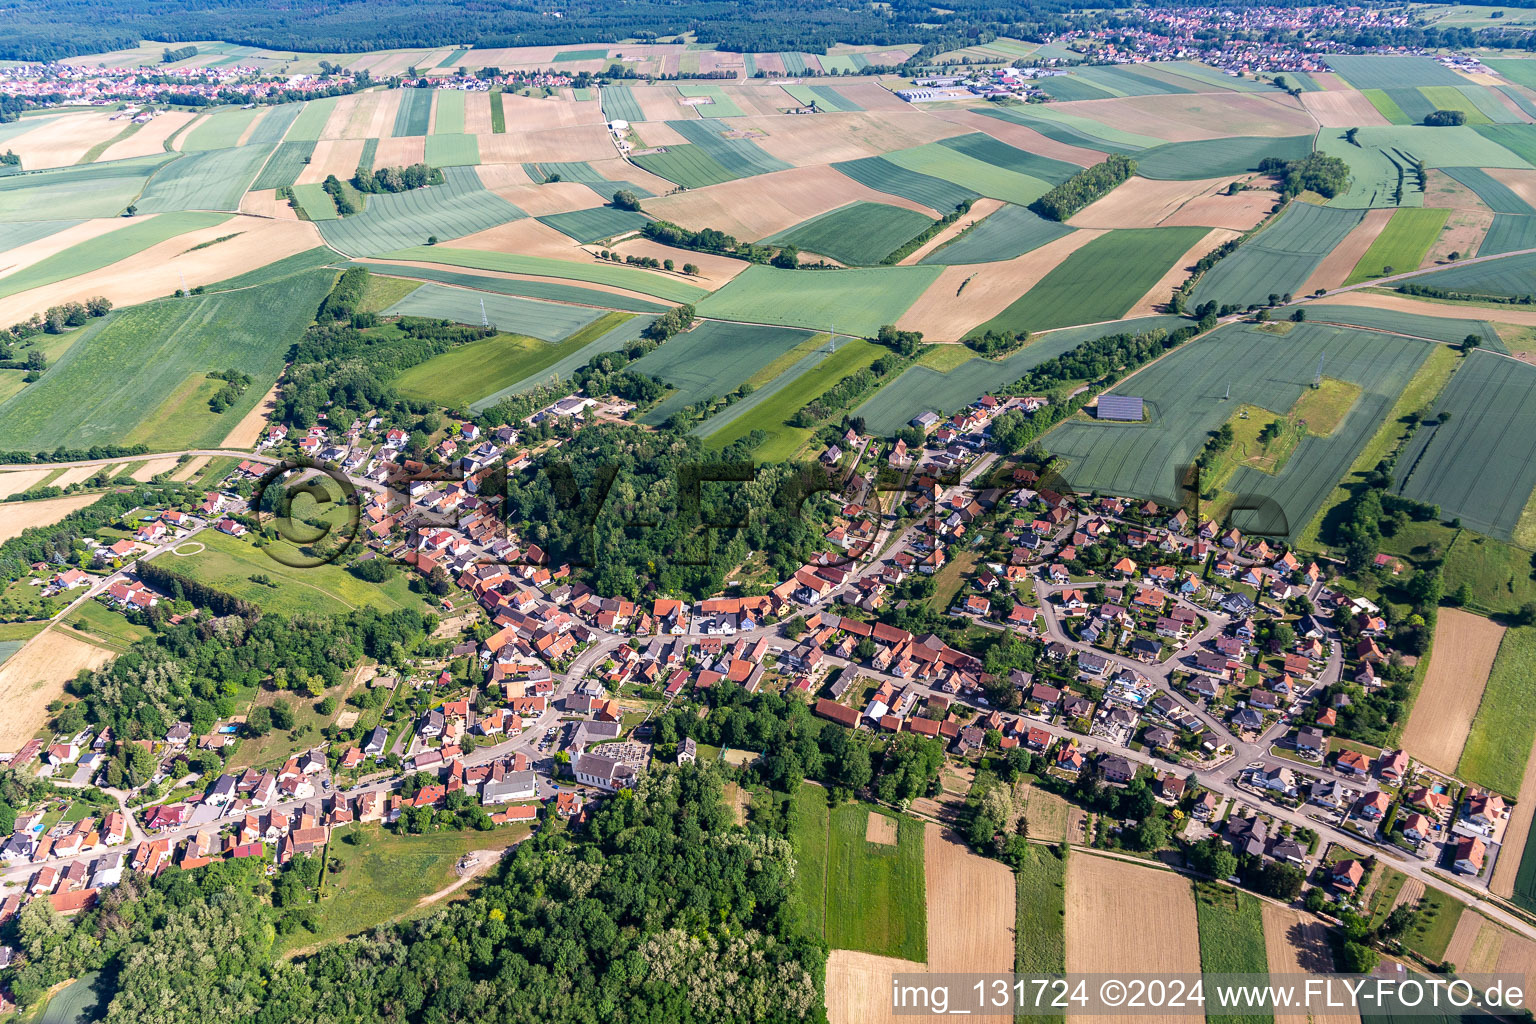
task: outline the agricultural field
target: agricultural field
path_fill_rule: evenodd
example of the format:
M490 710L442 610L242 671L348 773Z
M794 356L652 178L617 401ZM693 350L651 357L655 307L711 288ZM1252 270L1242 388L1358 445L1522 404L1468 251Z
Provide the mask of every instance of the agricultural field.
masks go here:
M768 243L795 246L803 251L832 258L843 264L857 266L878 264L894 251L927 229L933 221L923 215L907 209L875 203L858 202L831 211L763 240Z
M470 411L477 413L489 408L508 396L526 391L536 386L556 379L567 380L579 368L601 354L618 350L639 339L655 317L650 316L634 316L618 320L623 314L611 313L588 326L558 346L565 354L553 362L547 362L547 354L537 355L538 368L521 379L469 404ZM591 339L578 346L583 339Z
M47 705L63 695L65 685L82 669L96 669L112 659L114 652L87 642L57 625L38 633L0 666L0 704L8 710L0 719L0 745L12 750L27 742L48 716Z
M186 233L220 224L228 219L227 215L207 213L176 213L127 221L125 225L89 241L79 243L20 270L0 277L0 298L93 272L130 258L157 244Z
M389 259L426 262L473 269L576 281L622 288L674 302L694 302L708 294L705 290L674 277L606 262L583 263L537 256L422 245L382 254ZM543 297L527 291L518 291L532 297Z
M660 378L677 390L646 414L643 422L660 424L681 408L734 391L745 381L777 358L807 340L806 332L778 327L767 327L707 321L672 339L633 364L635 370Z
M754 265L696 306L700 315L753 323L770 323L816 330L835 328L871 337L881 325L894 323L939 274L939 267L888 267L848 270L804 272Z
M435 133L425 138L424 149L424 156L427 163L434 167L472 166L480 164L481 158L477 136L468 134L443 134Z
M644 214L609 206L600 206L589 209L538 217L539 221L584 244L590 244L635 231L650 220Z
M1477 296L1498 297L1525 297L1536 293L1532 275L1536 272L1536 254L1528 253L1509 256L1485 262L1448 267L1415 277L1412 283Z
M923 822L904 816L895 818L895 844L868 840L870 815L891 816L864 803L844 803L830 809L827 865L826 914L826 942L831 948L854 950L919 962L928 960L924 867L925 829Z
M794 827L790 835L796 861L795 890L795 904L804 934L817 940L825 940L830 814L826 789L803 782L789 798L794 803Z
M1453 773L1461 757L1463 747L1505 632L1505 627L1482 617L1454 608L1444 608L1438 614L1429 666L1418 692L1401 739L1402 748L1417 759L1443 772Z
M1213 300L1222 306L1244 307L1268 302L1271 295L1283 296L1298 291L1325 257L1358 225L1364 215L1361 211L1331 208L1293 201L1278 218L1205 273L1197 284L1190 299L1192 306Z
M278 145L250 187L254 191L293 186L308 163L315 150L315 142L284 142Z
M1274 975L1333 973L1332 940L1328 926L1316 917L1302 911L1280 906L1267 900L1260 903L1268 972ZM1286 1014L1276 1013L1274 1017L1275 1024L1306 1024L1314 1018L1308 1013Z
M1279 138L1259 137L1235 137L1170 143L1136 152L1137 174L1154 179L1198 180L1255 170L1263 159L1271 157L1286 160L1297 160L1312 151L1312 135Z
M1276 475L1245 467L1233 474L1224 487L1229 494L1246 496L1263 510L1237 517L1242 529L1292 537L1303 529L1372 435L1433 345L1385 334L1303 323L1277 341L1277 336L1257 327L1231 326L1189 343L1119 385L1115 392L1143 397L1150 409L1149 423L1116 424L1075 417L1045 435L1045 447L1065 460L1063 475L1074 489L1153 497L1172 505L1177 467L1189 464L1208 437L1243 403L1279 413L1292 409L1309 388L1323 358L1327 375L1360 386L1362 393L1331 437L1306 436Z
M1195 897L1200 945L1200 970L1207 974L1264 974L1268 972L1268 959L1260 900L1250 893L1214 882L1195 885ZM1262 1012L1244 1013L1208 1013L1207 1020L1233 1024L1264 1024L1271 1019L1271 1014Z
M403 315L444 318L471 325L482 324L482 311L490 324L502 330L550 342L566 338L602 315L599 309L526 299L513 296L490 294L430 283L414 289L409 294L381 311L388 315Z
M505 332L461 345L408 369L395 379L395 385L404 395L454 409L468 406L530 378L545 379L546 371L562 360L584 350L602 335L629 317L626 313L610 313L570 335L566 340L552 344L537 338Z
M434 94L433 90L421 89L409 89L403 91L392 132L393 137L425 136L428 132Z
M1536 669L1536 628L1524 626L1508 629L1504 634L1456 771L1462 779L1508 796L1519 792L1536 737L1536 706L1527 698L1528 683Z
M1308 321L1350 325L1460 345L1468 334L1478 336L1482 346L1494 351L1503 351L1503 344L1490 322L1434 315L1437 306L1422 303L1423 313L1411 312L1362 306L1329 303L1323 304L1309 304ZM1340 302L1352 301L1350 296L1342 296Z
M369 196L366 208L360 213L319 224L325 242L351 256L382 255L396 249L422 245L431 237L446 241L475 233L526 216L521 209L485 189L473 167L445 167L445 185L399 193Z
M119 443L145 421L162 425L158 437L166 448L217 444L276 380L289 348L307 326L334 279L334 272L315 271L258 287L148 303L113 313L83 330L81 338L36 382L0 406L0 446L30 450L53 447ZM174 403L192 375L225 368L241 369L256 378L241 400L219 415L195 406L176 406L182 414L162 423L157 414L166 402Z
M1492 353L1474 352L1454 375L1431 411L1449 417L1446 422L1422 424L1398 460L1395 490L1404 496L1440 506L1442 518L1459 518L1469 528L1506 541L1511 540L1525 506L1536 486L1536 408L1532 408L1531 391L1536 385L1536 367Z
M342 266L362 266L376 275L393 275L402 279L437 282L457 287L571 304L618 309L634 312L657 313L665 311L666 305L606 291L559 283L555 281L490 276L450 270L442 267L352 261Z
M980 194L943 178L917 172L883 157L869 157L831 165L839 172L872 189L898 196L921 204L939 212L947 212L965 201L980 198Z
M150 178L135 204L141 214L194 210L226 211L232 212L238 209L241 198L251 186L275 146L246 146L184 155L158 169Z
M1072 228L1060 222L1043 218L1024 207L1006 204L982 220L969 230L928 253L918 262L927 265L956 265L986 263L1012 259L1031 251L1071 232Z
M945 181L979 194L1026 206L1049 190L1054 182L976 157L971 153L940 142L891 153L881 159L912 172ZM996 143L1002 149L1010 148Z
M1114 320L1124 316L1184 253L1208 233L1203 227L1123 229L1103 234L1075 252L999 315L973 330L974 335L990 330L1038 332L1071 325Z
M1443 229L1450 211L1446 209L1424 208L1403 208L1395 211L1386 227L1377 237L1346 280L1346 286L1373 278L1416 269L1424 262L1429 250Z

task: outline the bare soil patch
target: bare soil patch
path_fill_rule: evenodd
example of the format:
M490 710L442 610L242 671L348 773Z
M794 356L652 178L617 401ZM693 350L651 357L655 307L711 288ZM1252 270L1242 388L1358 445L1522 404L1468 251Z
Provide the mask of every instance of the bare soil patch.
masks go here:
M568 236L530 217L494 227L455 241L455 246L467 248L561 258L586 258L578 251L579 245ZM527 186L542 188L547 186Z
M895 1024L932 1019L907 1015L897 1016L893 1013L891 993L892 978L895 973L923 972L925 968L923 964L861 952L842 950L832 950L827 962L825 984L827 1016L830 1024Z
M1121 228L1148 228L1158 226L1190 202L1200 197L1211 196L1225 189L1235 178L1227 177L1190 181L1166 181L1146 179L1138 176L1130 179L1071 218L1070 226L1108 229Z
M135 157L154 155L165 152L165 142L171 135L194 119L195 115L185 112L168 112L158 113L153 119L139 128L133 135L108 147L97 162L106 162Z
M755 140L760 147L778 158L797 165L834 162L878 155L963 134L969 130L916 110L786 115L733 119L731 125L766 132L766 136Z
M1113 128L1175 141L1190 141L1236 135L1278 136L1299 135L1315 130L1315 121L1306 112L1261 95L1224 93L1156 95L1053 104L1054 108L1091 119Z
M679 270L686 263L694 263L701 273L689 281L711 288L721 286L745 270L748 265L745 261L709 254L674 248L644 238L634 237L612 246L612 250L622 255L648 256L662 261L671 259Z
M1068 861L1065 909L1066 964L1068 972L1180 974L1200 972L1199 938L1190 880L1171 872L1076 851ZM1203 1015L1174 1015L1078 1018L1095 1021L1174 1021L1190 1024L1203 1020Z
M54 471L49 467L34 469L13 471L0 474L0 499L8 498L14 495L23 493L39 483Z
M1003 974L1013 970L1016 886L1011 869L998 861L975 854L943 826L930 823L925 826L925 877L929 970L941 973L961 972ZM1003 1023L1010 1021L1009 1015L988 1015L975 1018Z
M380 138L377 148L374 163L375 168L407 166L425 161L425 136L408 136L396 138Z
M1528 169L1488 168L1487 172L1496 179L1507 186L1526 202L1536 206L1536 170Z
M254 448L266 431L270 417L274 410L279 387L275 383L264 397L236 424L224 441L223 447L243 449Z
M492 126L490 96L488 92L471 92L466 96L465 111L465 131L471 134L492 134Z
M130 123L128 118L120 116L114 121L106 111L92 111L84 113L63 115L7 141L6 148L21 157L23 169L34 170L66 166L77 163L91 148L116 136Z
M866 840L871 843L893 846L897 843L896 819L883 814L871 813L867 816L866 833Z
M1260 902L1269 972L1273 975L1333 973L1334 969L1331 943L1327 927L1313 915L1266 901ZM1311 1019L1308 1014L1275 1014L1275 1024L1308 1024ZM1341 1021L1358 1020L1358 1016L1340 1017Z
M1308 295L1320 288L1329 290L1341 286L1391 218L1393 211L1389 209L1368 210L1361 222L1345 236L1344 240L1324 258L1299 290L1299 294Z
M1403 748L1421 761L1444 772L1454 772L1505 631L1502 625L1458 609L1444 608L1437 621L1433 651L1425 679L1414 702L1402 741Z
M496 193L534 217L592 208L605 205L599 195L585 185L567 181L505 186L495 189Z
M1390 124L1362 93L1350 90L1303 93L1300 99L1302 104L1323 128L1332 127L1382 126Z
M632 126L641 147L648 149L685 145L689 142L682 133L665 121L648 121Z
M0 704L7 712L0 716L0 749L15 750L45 724L48 716L47 705L64 694L64 685L82 669L94 669L112 660L112 652L77 639L58 628L49 628L38 634L0 667Z
M189 460L174 472L170 479L177 482L184 482L190 480L198 474L211 460L211 456L198 456Z
M167 458L154 459L138 464L132 473L131 478L140 482L146 482L161 473L167 472L175 467L178 460L175 456Z
M0 543L18 536L26 529L51 525L59 521L72 512L92 504L100 498L101 494L84 494L46 500L0 504Z
M631 92L642 113L641 120L646 122L687 119L699 116L695 109L680 103L681 97L673 86L664 84L659 86L630 86Z
M897 206L937 218L937 213L924 206L902 198L873 190L827 166L795 168L643 201L643 206L649 214L695 230L712 227L745 240L756 240L771 235L820 214L859 200Z
M478 137L482 163L504 162L519 163L549 161L589 161L615 157L616 150L606 129L602 124L588 124L543 130L512 132L509 121L509 133L501 135L482 135Z
M287 200L278 200L275 189L247 192L242 198L240 212L247 215L277 220L298 221L298 215Z
M1257 225L1269 215L1278 197L1267 185L1267 179L1260 178L1258 187L1250 187L1232 196L1220 191L1195 197L1161 221L1161 226L1210 226L1240 231L1247 231Z
M183 273L188 287L214 283L323 244L313 223L242 216L236 216L217 225L180 235L103 269L0 299L0 321L15 322L34 312L62 302L104 295L118 307L172 294L180 286ZM236 237L194 252L192 247L230 234Z
M1033 286L1072 253L1103 233L1095 228L1076 231L1012 260L980 265L947 267L897 322L901 329L921 331L929 341L958 341L973 327L994 317Z
M578 101L568 98L533 98L504 92L502 102L508 133L518 133L566 128L578 125L606 125L599 100Z
M303 169L295 184L321 184L329 174L333 174L343 181L351 179L357 172L365 144L363 140L349 139L328 139L317 143L310 161Z

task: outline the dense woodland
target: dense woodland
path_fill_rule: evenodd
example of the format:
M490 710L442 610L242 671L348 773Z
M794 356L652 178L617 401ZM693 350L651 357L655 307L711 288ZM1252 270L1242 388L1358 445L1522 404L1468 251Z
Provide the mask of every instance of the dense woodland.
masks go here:
M14 930L28 961L15 973L11 988L22 1004L33 1003L49 985L95 969L113 980L100 1018L109 1024L319 1020L342 1022L470 1020L700 1024L821 1020L825 947L804 937L793 910L793 857L785 837L733 826L716 770L653 768L637 790L601 804L583 835L554 824L519 846L494 881L443 910L292 962L273 957L274 940L312 901L310 876L318 876L319 861L305 857L268 880L253 861L220 862L192 872L171 871L153 880L134 874L104 896L101 906L67 922L44 899L30 902Z

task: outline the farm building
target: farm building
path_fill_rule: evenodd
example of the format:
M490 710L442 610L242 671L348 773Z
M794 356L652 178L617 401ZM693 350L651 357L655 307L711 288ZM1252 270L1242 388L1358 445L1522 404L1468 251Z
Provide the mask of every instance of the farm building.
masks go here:
M1097 406L1097 418L1103 420L1130 421L1139 421L1143 419L1143 399L1139 397L1104 395L1099 398Z

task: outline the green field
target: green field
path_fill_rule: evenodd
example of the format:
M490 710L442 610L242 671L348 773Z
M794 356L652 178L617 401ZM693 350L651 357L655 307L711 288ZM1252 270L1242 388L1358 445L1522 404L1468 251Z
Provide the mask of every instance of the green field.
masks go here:
M1536 294L1536 253L1509 256L1486 262L1449 267L1413 277L1413 283L1466 294L1496 297L1521 297Z
M662 424L677 410L704 400L720 397L735 390L745 381L780 356L804 342L808 336L803 332L784 328L706 321L685 333L677 335L633 364L634 370L660 378L677 390L644 416L643 423Z
M557 379L567 381L576 370L601 354L616 351L639 339L653 320L653 316L633 316L609 328L614 321L604 318L581 332L580 337L593 339L583 345L576 345L576 336L557 347L566 354L551 364L540 358L531 374L469 404L471 412L478 413L495 405L503 399Z
M1049 272L1032 289L991 320L971 330L974 335L990 330L1043 331L1058 327L1115 320L1125 315L1185 252L1208 233L1200 226L1114 230L1093 239Z
M668 307L664 304L553 281L494 277L434 267L399 266L363 261L351 261L345 266L362 266L376 274L383 274L423 281L430 281L499 294L515 295L558 302L647 313L664 312Z
M826 934L827 881L830 811L827 801L827 791L819 786L802 783L789 798L792 802L792 826L790 835L795 857L795 892L793 902L803 935L824 942Z
M1419 268L1443 229L1450 211L1445 208L1401 208L1394 212L1387 225L1372 243L1345 281L1346 285Z
M950 359L960 359L959 364L947 369L926 366L927 356L881 389L856 409L855 414L864 417L871 433L889 436L925 410L948 414L1017 379L1036 366L1095 338L1122 332L1141 333L1155 329L1172 330L1191 322L1172 315L1141 318L1115 323L1053 331L1032 340L1028 346L998 361L975 356L970 349L956 345L940 346L936 351Z
M1079 165L1034 154L1004 143L984 133L976 132L941 140L937 145L998 168L1017 172L1043 180L1053 185L1060 184L1084 169Z
M607 48L600 47L577 50L564 50L556 52L553 58L554 62L600 60L605 59L607 55Z
M300 142L283 142L275 149L251 186L251 190L261 190L292 186L312 157L315 146L315 142L304 141Z
M394 380L402 394L449 408L463 407L532 377L541 376L545 370L561 360L583 349L630 318L630 313L611 312L599 317L593 317L570 332L558 343L550 343L535 337L505 333L457 346L405 371Z
M257 115L263 112L261 108L253 107L249 109L233 109L212 114L186 134L180 147L182 152L191 153L235 147Z
M908 199L945 214L965 201L979 198L980 194L943 178L916 172L883 157L869 157L831 165L839 172L872 189Z
M433 133L425 139L425 160L432 167L472 166L477 165L481 162L477 136L470 134Z
M1063 974L1066 970L1064 929L1066 862L1045 846L1029 846L1029 862L1016 871L1016 907L1015 972L1023 974Z
M1251 894L1225 885L1203 883L1195 886L1201 969L1202 974L1268 974L1268 964L1261 909L1258 899ZM1247 1013L1223 1014L1207 1012L1207 1021L1228 1024L1261 1024L1274 1020L1271 1012L1251 1011ZM1209 1009L1219 1008L1219 1002L1213 1004Z
M228 215L212 213L172 213L149 218L123 220L123 226L89 241L78 243L0 279L0 298L95 271L132 257L157 244L192 231L215 226L228 220ZM177 286L168 273L166 291L173 291Z
M493 88L489 94L492 134L506 134L506 125L505 110L503 100L503 91L499 88Z
M1358 89L1383 88L1414 88L1422 86L1457 86L1466 82L1449 69L1428 57L1368 55L1330 55L1323 58L1329 67Z
M942 271L937 267L889 267L820 271L786 270L755 264L697 305L701 315L755 323L770 323L816 330L832 328L867 337L873 336L881 325L894 323Z
M426 243L430 235L444 241L469 235L526 216L520 209L485 188L472 167L444 167L445 184L398 193L369 196L365 211L337 220L320 222L321 233L330 245L351 255L383 255L389 251Z
M1466 905L1442 890L1427 885L1419 902L1420 916L1413 930L1403 937L1404 945L1434 963L1442 961L1463 912L1468 909Z
M90 972L64 987L48 999L45 1008L36 1020L36 1024L92 1024L103 1019L114 994L113 986L97 972ZM98 980L105 982L98 989Z
M1141 176L1152 179L1191 180L1235 174L1256 169L1262 160L1269 157L1292 160L1306 156L1312 149L1313 139L1311 135L1279 138L1236 136L1216 139L1170 143L1136 153L1137 171Z
M826 900L826 941L830 948L857 950L919 962L927 960L923 822L904 816L897 817L898 841L895 847L872 843L865 838L869 814L885 812L860 803L845 803L833 808L830 815Z
M90 600L82 603L60 621L73 632L82 634L91 641L120 653L125 653L130 646L153 633L148 627L131 624L124 615L109 608L98 600Z
M918 263L926 265L950 265L983 263L1012 259L1070 233L1074 229L1057 221L1042 218L1025 207L1010 204L1000 208L958 237L927 254Z
M835 112L861 112L864 108L831 86L789 85L782 88L802 105L814 105L821 110Z
M1317 206L1301 202L1291 202L1279 217L1204 274L1189 299L1193 306L1208 301L1241 307L1268 302L1270 294L1283 295L1298 292L1321 262L1362 220L1364 211Z
M601 107L606 120L623 120L631 122L644 121L643 113L628 86L616 85L607 85L600 89Z
M1480 336L1483 347L1503 353L1504 346L1493 326L1485 321L1473 321L1366 307L1336 305L1326 304L1308 306L1308 320L1312 321L1357 326L1459 345L1468 334Z
M566 338L599 317L602 311L588 307L553 303L432 284L417 288L383 311L388 315L405 315L442 318L477 326L482 323L482 310L492 326L500 330L550 342Z
M275 146L249 146L189 154L172 161L153 174L135 204L140 214L195 210L236 211L244 194L249 188Z
M689 144L668 146L664 152L635 155L632 159L637 165L652 173L688 188L700 188L733 180L740 176L728 170L701 147Z
M745 114L737 104L728 97L718 85L702 83L676 85L678 93L685 98L704 98L710 102L698 104L694 107L703 115L711 117L739 117Z
M844 206L810 219L763 240L774 244L795 246L804 251L828 257L847 265L874 265L925 230L933 223L931 219L912 210L883 204L861 201Z
M1116 393L1144 397L1150 418L1145 424L1114 424L1075 416L1045 436L1045 447L1066 459L1062 473L1073 489L1154 498L1172 505L1177 469L1190 463L1210 434L1245 404L1280 413L1288 412L1308 390L1323 357L1327 376L1359 385L1363 392L1343 421L1328 437L1309 436L1302 440L1281 471L1273 475L1245 466L1224 484L1228 494L1248 496L1261 510L1236 516L1240 529L1272 536L1292 536L1300 532L1343 476L1434 344L1373 332L1303 323L1281 337L1252 326L1230 325L1172 352L1115 388Z
M278 949L283 952L331 943L369 930L390 921L415 915L421 899L448 887L456 880L455 864L469 851L503 848L529 835L529 827L522 824L505 825L486 832L468 831L426 835L405 835L386 831L376 824L351 824L346 829L362 829L366 839L361 845L333 842L326 847L326 860L340 862L340 871L328 870L324 883L326 895L315 908L315 930L299 929L278 941Z
M339 101L340 97L326 97L305 103L302 110L293 121L285 137L288 141L315 141L319 140L332 111Z
M983 160L943 143L933 143L890 153L881 158L908 170L946 181L983 195L1026 206L1049 190L1054 182Z
M700 148L734 177L743 177L789 169L791 165L772 156L748 138L730 136L739 129L714 118L705 117L696 119L668 121L668 125L687 139L689 143Z
M1512 902L1528 911L1536 912L1536 828L1528 833L1524 848L1520 853L1521 858L1512 896ZM1513 855L1515 851L1507 850L1500 855L1505 856Z
M1478 257L1536 248L1536 216L1527 216L1504 214L1496 214L1490 227L1477 251Z
M1165 139L1120 130L1078 115L1050 109L1048 105L1035 105L1002 107L994 105L972 108L973 112L1024 125L1056 141L1102 152L1134 153L1141 150L1166 145Z
M334 279L334 272L319 270L261 287L151 302L119 311L90 325L40 380L0 406L0 445L25 450L118 443L174 398L193 375L224 368L242 369L255 379L241 399L221 415L189 407L184 417L159 425L167 449L219 443L276 380L289 347L300 338Z
M1458 765L1457 775L1467 781L1511 797L1518 793L1536 736L1536 702L1529 698L1530 681L1536 674L1536 628L1525 626L1508 628L1502 641Z
M1395 125L1407 125L1413 122L1390 95L1380 89L1359 90L1371 103L1381 115Z
M1479 167L1445 167L1443 172L1469 188L1496 214L1529 215L1536 214L1536 210L1507 186Z
M1436 110L1457 110L1463 114L1467 125L1485 125L1493 122L1460 88L1452 86L1436 86L1434 87L1422 87L1418 90Z
M326 222L339 220L339 215L333 198L319 182L292 186L293 197L302 210L305 218L313 222Z
M386 258L434 263L499 272L578 281L614 286L679 303L696 302L709 294L706 290L671 276L601 261L586 263L517 254L422 245L383 254ZM758 269L769 269L753 267L740 276L744 277Z
M651 220L644 214L611 206L602 206L589 209L543 216L536 219L583 244L593 243L636 231Z
M247 541L207 530L196 539L205 546L202 551L184 556L168 553L155 560L173 571L254 603L268 613L286 615L340 615L352 609L368 606L384 611L411 608L428 612L438 607L430 592L414 593L409 586L410 573L399 572L385 584L366 583L335 563L297 569L281 563ZM252 576L269 578L273 585L256 582Z
M443 134L448 135L465 133L467 93L460 89L436 90L436 115L432 125L432 135ZM427 162L436 164L429 157Z
M429 89L410 88L403 90L400 104L392 131L393 137L424 136L428 133L434 92Z
M1434 405L1435 414L1450 413L1449 423L1421 425L1397 463L1396 491L1417 501L1440 505L1443 519L1459 518L1469 528L1509 542L1536 483L1536 405L1531 399L1536 383L1536 367L1491 353L1474 352L1457 372Z
M777 378L699 426L694 432L706 438L711 447L723 447L760 429L771 436L753 451L760 461L783 461L792 457L813 435L813 428L792 427L786 420L804 405L820 396L845 377L873 364L888 349L862 339L841 339L837 350L830 355L817 351L799 360Z

